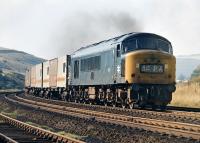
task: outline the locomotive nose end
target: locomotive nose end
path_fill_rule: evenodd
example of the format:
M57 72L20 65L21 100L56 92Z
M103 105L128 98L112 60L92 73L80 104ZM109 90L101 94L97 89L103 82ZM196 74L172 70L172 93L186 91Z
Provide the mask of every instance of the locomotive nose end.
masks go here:
M125 79L126 81L127 79L128 83L137 83L156 84L170 84L174 83L175 79L175 59L172 55L158 51L148 50L139 50L141 51L132 52L128 53L125 57Z
M168 88L169 93L170 92L174 92L176 89L176 87L174 83L173 85L169 85Z
M132 84L132 87L131 87L133 91L139 92L137 91L139 91L141 87L137 84Z

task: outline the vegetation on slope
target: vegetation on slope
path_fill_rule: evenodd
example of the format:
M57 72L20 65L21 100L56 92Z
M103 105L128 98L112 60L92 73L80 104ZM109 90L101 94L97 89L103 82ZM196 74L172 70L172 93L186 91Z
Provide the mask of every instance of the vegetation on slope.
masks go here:
M10 49L0 47L0 90L13 89L22 89L24 86L24 75L27 68L33 65L40 63L44 61L44 59L39 58L21 51L18 51Z
M191 76L191 77L190 81L187 82L177 83L176 88L176 90L174 94L173 95L172 101L171 105L177 106L188 107L193 107L200 108L200 64L193 72Z
M176 106L187 107L191 107L200 108L200 82L190 82L186 83L178 83L176 86L176 90L174 94L173 95L171 105Z
M196 82L200 81L200 64L193 72L191 76L191 80L194 81L198 81Z
M16 73L9 71L0 70L0 90L11 89L22 89L24 85L24 75L17 73Z

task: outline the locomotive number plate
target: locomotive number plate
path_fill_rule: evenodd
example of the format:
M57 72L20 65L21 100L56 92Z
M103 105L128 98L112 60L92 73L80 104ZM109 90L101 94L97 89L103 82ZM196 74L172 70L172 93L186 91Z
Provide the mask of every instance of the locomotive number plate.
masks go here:
M140 67L140 72L145 73L163 73L164 71L164 65L160 64L159 65L157 64L141 64Z

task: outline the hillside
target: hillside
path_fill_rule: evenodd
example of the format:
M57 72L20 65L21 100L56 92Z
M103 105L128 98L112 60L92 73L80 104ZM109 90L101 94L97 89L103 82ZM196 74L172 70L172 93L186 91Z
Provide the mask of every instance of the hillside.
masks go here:
M176 56L179 58L189 59L193 59L200 60L200 54L194 54L190 55L182 55Z
M0 89L17 88L23 88L24 84L24 76L26 69L32 65L34 65L42 62L46 60L34 56L21 51L18 51L0 47Z
M34 65L38 63L40 63L45 60L23 52L14 50L4 49L0 48L0 69L5 69L10 70L17 73L24 74L27 67Z

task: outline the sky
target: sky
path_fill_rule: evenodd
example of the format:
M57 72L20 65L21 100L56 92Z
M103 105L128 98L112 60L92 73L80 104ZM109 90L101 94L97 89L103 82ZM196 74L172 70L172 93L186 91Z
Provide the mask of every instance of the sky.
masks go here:
M82 47L123 34L133 32L149 32L164 36L171 42L174 49L174 54L179 55L200 54L200 4L200 0L120 0L0 0L0 47L8 48L23 51L45 59L50 59L68 54L69 54Z

